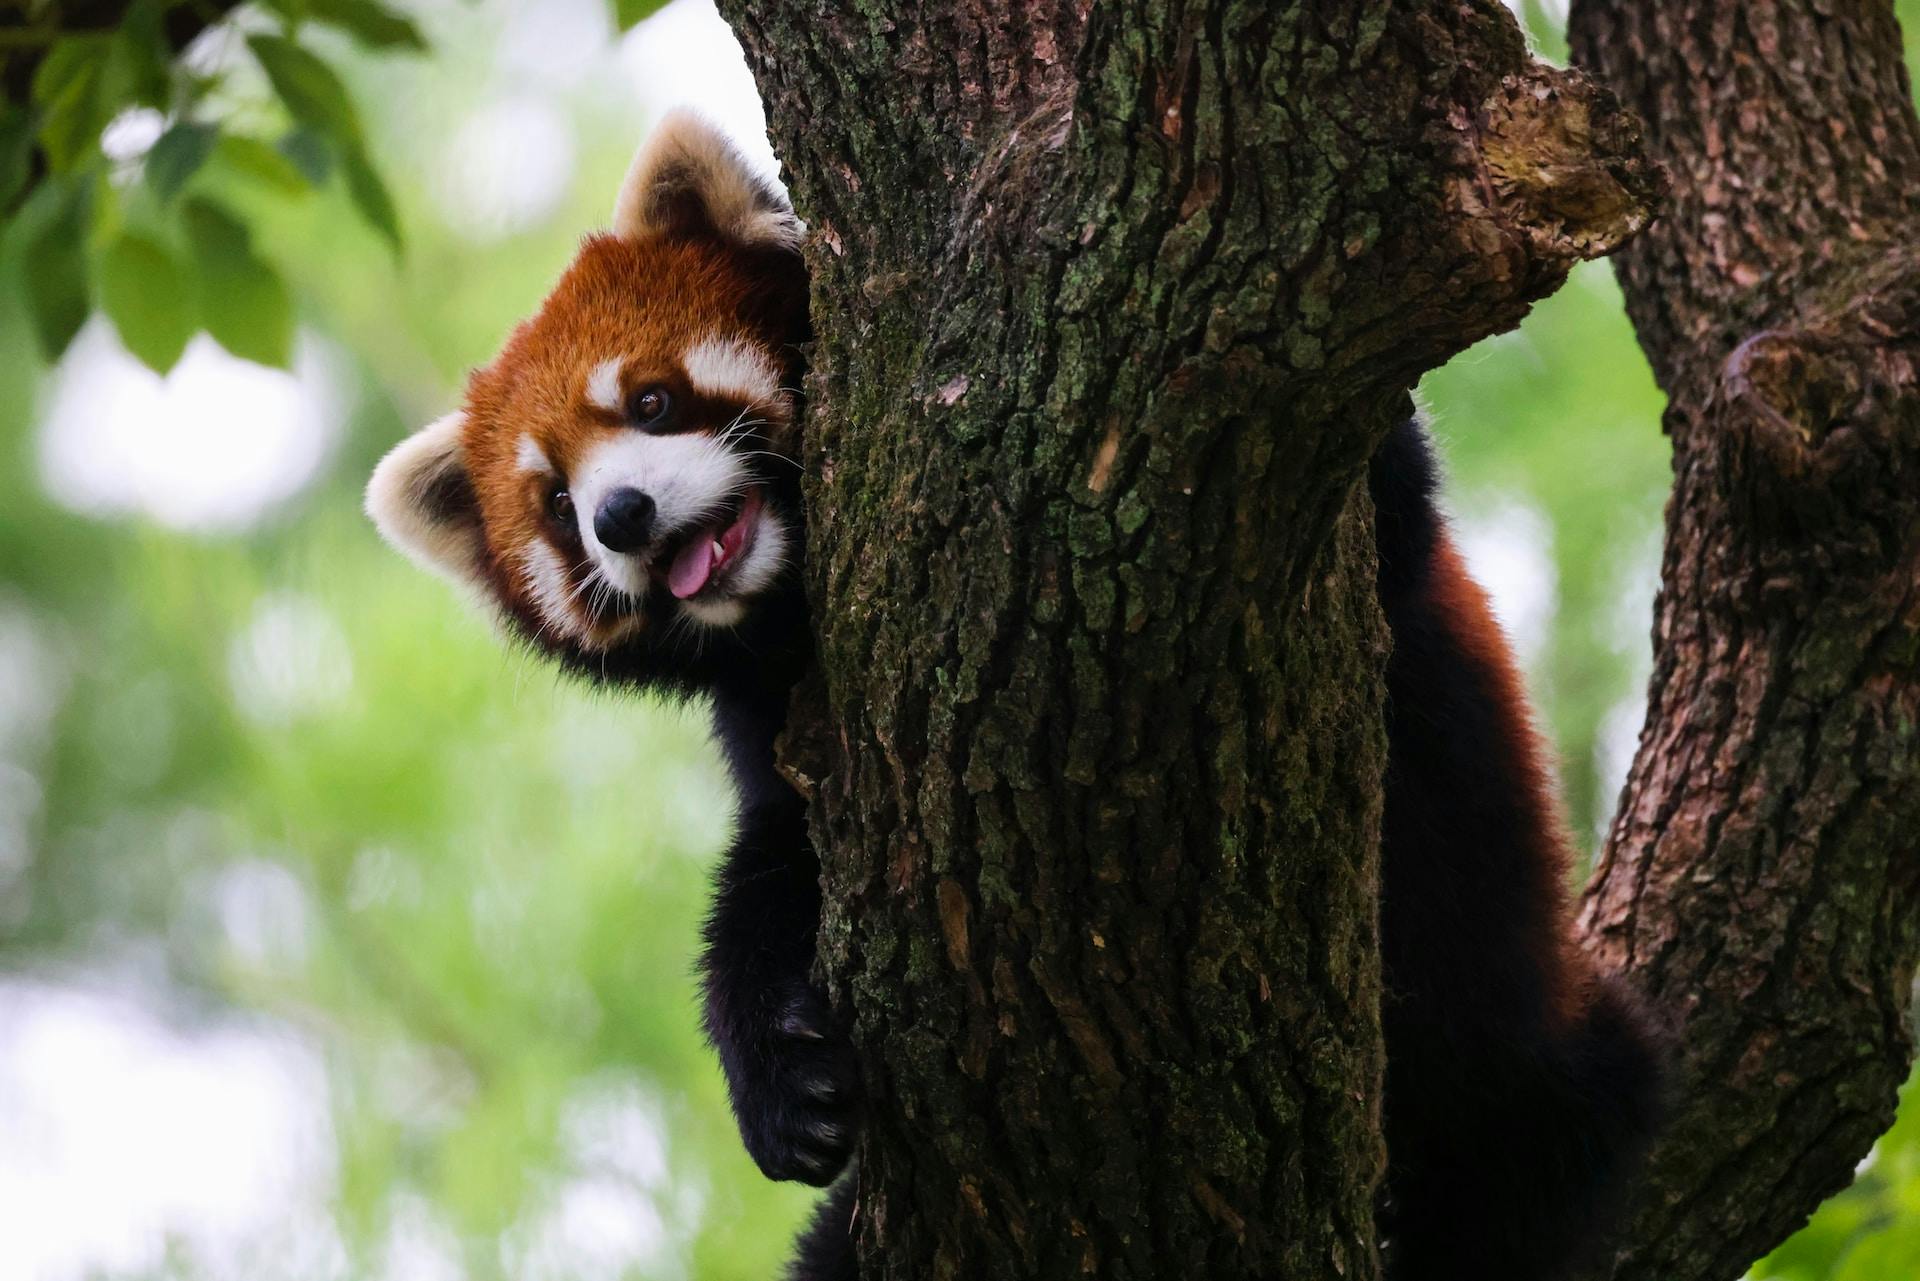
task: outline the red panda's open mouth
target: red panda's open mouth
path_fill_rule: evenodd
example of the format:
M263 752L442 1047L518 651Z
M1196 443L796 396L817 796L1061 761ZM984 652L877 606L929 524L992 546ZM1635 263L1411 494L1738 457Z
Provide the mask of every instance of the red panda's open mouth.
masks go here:
M684 600L694 597L724 581L727 569L738 562L752 546L763 504L762 489L757 486L748 490L736 508L725 512L715 520L696 527L681 539L677 548L670 544L656 561L656 573L662 573L658 566L664 565L664 579L669 590L676 598Z

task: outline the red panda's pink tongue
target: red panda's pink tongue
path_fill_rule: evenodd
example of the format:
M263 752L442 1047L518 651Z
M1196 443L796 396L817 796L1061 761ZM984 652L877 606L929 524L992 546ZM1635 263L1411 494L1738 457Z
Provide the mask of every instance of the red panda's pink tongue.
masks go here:
M696 534L676 556L669 569L667 578L669 589L676 598L685 599L695 594L705 586L711 574L715 557L715 545L712 538L701 532Z

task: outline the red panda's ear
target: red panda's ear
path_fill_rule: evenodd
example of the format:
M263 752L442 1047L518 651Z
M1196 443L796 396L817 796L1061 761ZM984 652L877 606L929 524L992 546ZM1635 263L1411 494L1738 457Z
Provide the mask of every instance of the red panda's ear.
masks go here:
M749 249L798 250L805 229L778 188L752 170L721 131L703 118L683 108L663 116L636 156L623 183L614 209L613 232L624 239L642 239L658 235L708 237Z
M462 441L464 414L456 413L443 417L401 442L382 459L368 483L364 508L387 541L424 568L467 585L481 579L484 560L484 538L478 504L466 463Z

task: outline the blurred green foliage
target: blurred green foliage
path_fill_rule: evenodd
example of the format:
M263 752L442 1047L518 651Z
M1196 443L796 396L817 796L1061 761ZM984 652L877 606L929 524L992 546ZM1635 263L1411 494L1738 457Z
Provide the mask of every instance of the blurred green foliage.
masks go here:
M361 483L386 445L454 400L462 371L487 358L599 218L642 122L584 89L566 103L580 147L567 194L536 221L478 244L455 228L433 186L439 140L483 97L500 54L478 9L398 11L369 0L284 0L249 11L216 75L157 59L151 29L91 38L40 67L30 114L0 118L0 178L24 188L34 142L47 166L5 231L0 303L0 682L19 682L47 714L0 745L0 799L22 796L23 853L0 861L0 978L83 974L130 957L209 1020L244 1012L315 1047L325 1067L337 1176L328 1207L348 1252L347 1275L372 1276L394 1223L421 1204L457 1241L460 1273L478 1279L544 1275L516 1251L561 1188L604 1173L572 1134L583 1105L637 1097L665 1144L665 1182L625 1174L675 1247L635 1276L770 1277L813 1193L765 1183L739 1148L716 1067L698 1037L692 966L709 862L725 835L719 770L697 712L595 693L504 646L475 612L380 545L357 509ZM1451 463L1451 500L1472 542L1536 583L1529 672L1564 768L1570 817L1588 845L1599 838L1637 728L1667 461L1654 388L1605 265L1590 266L1512 334L1469 351L1421 387ZM237 355L280 365L317 343L348 390L341 433L311 485L238 533L183 532L141 515L82 515L56 502L45 484L46 353L62 351L96 306L147 366L173 368L200 327ZM1909 1108L1856 1183L1753 1275L1851 1281L1920 1274L1920 1118ZM166 113L140 155L108 158L100 129L132 102ZM261 877L283 889L252 933L222 914L223 893ZM1548 55L1565 52L1550 5L1522 5ZM199 1281L190 1258L153 1274ZM620 2L622 28L655 7ZM1920 24L1920 0L1901 0L1908 31Z
M0 46L27 89L0 105L0 209L9 210L7 237L24 262L18 283L44 357L58 359L93 307L109 316L127 349L160 373L172 368L193 333L203 328L236 355L280 366L289 361L293 303L275 261L253 254L244 216L214 193L223 178L243 178L288 201L335 183L398 255L404 246L398 209L368 146L356 100L334 62L381 52L425 53L428 45L415 19L376 0L264 0L242 7L229 0L134 0L108 8L118 19L103 27L99 7L69 24L60 0L29 0L0 12ZM109 143L112 126L143 110L159 113L165 131L131 157ZM622 31L655 12L664 0L609 0ZM145 182L118 181L125 163L139 166Z

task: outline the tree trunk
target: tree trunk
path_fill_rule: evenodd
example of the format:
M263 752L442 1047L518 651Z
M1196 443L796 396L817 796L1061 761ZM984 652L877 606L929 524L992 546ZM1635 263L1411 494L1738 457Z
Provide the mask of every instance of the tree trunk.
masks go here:
M1420 374L1481 336L1509 327L1579 259L1608 251L1644 223L1652 184L1631 125L1581 78L1530 64L1512 18L1495 0L1317 4L1238 0L1175 3L721 0L747 46L811 241L816 329L807 430L810 578L825 677L788 762L812 783L829 900L821 960L838 1004L851 1012L871 1094L856 1225L868 1278L1372 1278L1377 1270L1370 1211L1380 1160L1376 885L1383 647L1360 470Z
M1573 6L1573 51L1641 114L1674 183L1666 216L1620 260L1628 307L1664 390L1675 465L1647 727L1583 914L1589 940L1675 1020L1684 1065L1675 1120L1626 1230L1614 1278L1732 1278L1798 1226L1823 1197L1842 1186L1888 1122L1909 1063L1920 786L1920 260L1920 144L1897 26L1886 0L1583 0Z

